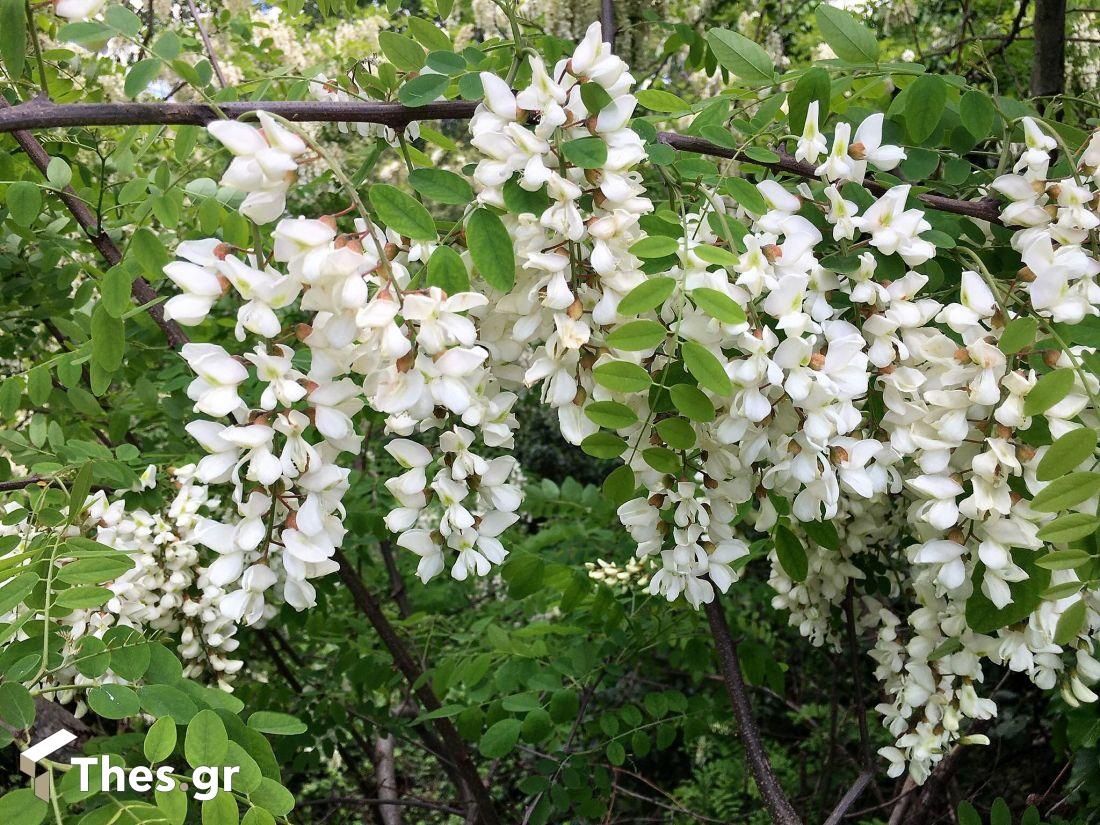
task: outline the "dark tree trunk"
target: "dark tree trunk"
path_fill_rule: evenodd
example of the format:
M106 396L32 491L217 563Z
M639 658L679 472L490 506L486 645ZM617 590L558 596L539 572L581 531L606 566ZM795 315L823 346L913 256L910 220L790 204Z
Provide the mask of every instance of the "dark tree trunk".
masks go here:
M1034 56L1030 86L1031 96L1043 97L1061 94L1064 90L1066 26L1066 0L1036 0L1034 16Z

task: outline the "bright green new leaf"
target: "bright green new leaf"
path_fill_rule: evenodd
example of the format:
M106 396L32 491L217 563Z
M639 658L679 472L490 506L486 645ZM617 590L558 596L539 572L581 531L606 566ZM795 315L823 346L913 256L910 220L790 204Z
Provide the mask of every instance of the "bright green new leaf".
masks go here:
M1038 512L1056 512L1070 508L1090 499L1100 491L1100 473L1092 472L1072 472L1053 481L1032 499L1031 508Z
M734 300L724 293L712 288L702 287L692 290L691 297L695 304L710 316L723 323L736 325L746 322L746 316L744 311Z
M467 180L453 172L441 169L419 168L409 173L409 183L415 191L432 200L442 203L459 205L471 203L474 199L474 192Z
M1036 476L1039 481L1050 481L1072 470L1085 461L1093 457L1097 444L1097 435L1094 430L1083 427L1069 432L1056 439L1044 455L1036 469Z
M429 286L437 286L449 295L470 290L469 276L461 256L452 248L441 244L433 251L427 265L427 282Z
M732 384L721 362L709 349L694 341L685 341L681 348L686 368L702 386L720 396L729 396L732 392Z
M654 348L660 344L667 335L667 331L662 324L649 320L637 320L625 324L617 328L606 336L605 343L612 348L628 351L640 351Z
M647 279L629 292L620 300L617 310L619 314L625 316L636 315L659 307L672 294L677 282L672 278L660 276Z
M738 33L724 29L712 29L707 32L706 39L715 58L721 66L740 79L750 84L771 83L774 73L774 64L766 51L755 42Z
M603 167L607 160L607 145L600 137L583 137L565 142L561 146L561 151L565 158L571 165L584 169L597 169Z
M808 559L804 548L798 537L788 528L781 524L776 526L774 536L774 544L777 556L783 569L794 582L803 582L808 574Z
M879 45L876 36L852 14L827 3L822 3L817 6L815 13L818 26L824 39L840 59L850 63L877 63L879 55Z
M188 722L184 743L184 755L189 765L193 767L220 765L227 752L228 738L225 726L220 717L213 710L201 710Z

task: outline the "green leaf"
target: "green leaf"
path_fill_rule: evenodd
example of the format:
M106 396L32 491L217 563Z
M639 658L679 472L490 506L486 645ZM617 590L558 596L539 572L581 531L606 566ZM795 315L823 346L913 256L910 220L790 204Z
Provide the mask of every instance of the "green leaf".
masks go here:
M747 180L740 178L725 178L722 183L722 189L728 193L737 203L753 214L762 215L768 211L768 205L756 187Z
M23 685L13 682L5 682L0 685L0 717L11 726L19 730L27 730L32 726L35 718L35 705L34 700L27 689Z
M177 741L177 730L174 722L169 716L155 721L146 734L143 745L143 750L147 760L153 763L163 761L171 755L175 748Z
M561 146L561 150L566 160L573 166L585 169L597 169L603 167L607 161L607 145L600 137L584 137L565 142Z
M84 510L93 478L93 467L91 462L85 462L78 471L74 478L70 489L68 517L70 524L77 523Z
M636 315L658 307L671 295L676 285L676 281L671 278L662 276L647 279L634 288L621 299L617 308L618 314L625 316Z
M583 452L596 458L605 459L611 459L620 456L627 447L626 441L613 433L605 431L599 431L588 436L581 442L580 446Z
M1045 555L1036 560L1036 564L1044 569L1055 570L1074 569L1088 562L1092 557L1083 550L1075 549L1066 550L1053 552Z
M18 226L30 227L39 215L42 207L42 197L38 185L28 181L16 181L8 186L6 194L6 203L12 218Z
M694 247L691 251L702 260L707 263L720 265L726 267L738 265L740 261L738 256L727 249L706 244L702 244Z
M745 323L746 315L744 311L734 300L724 293L718 290L705 287L701 287L692 290L691 297L695 304L707 314L722 323L735 325Z
M278 817L285 817L294 808L294 797L287 789L277 782L265 776L255 790L249 793L250 801Z
M612 102L612 99L605 89L597 83L593 82L586 82L581 85L580 90L581 99L590 115L595 115Z
M63 25L58 31L58 40L78 43L93 50L97 49L113 35L109 27L97 21L80 21Z
M1005 326L998 344L1001 351L1007 355L1011 355L1019 352L1033 343L1038 329L1038 320L1031 316L1022 316L1009 321Z
M586 416L596 424L611 429L619 429L631 426L638 421L638 416L633 410L621 403L612 401L597 401L589 404L585 409Z
M1024 415L1031 416L1041 414L1065 398L1073 388L1075 380L1074 370L1068 366L1046 374L1041 377L1025 398L1024 403Z
M667 332L666 328L660 323L650 320L636 320L622 325L614 330L605 337L605 343L612 348L628 351L641 351L655 348L665 339Z
M433 251L427 265L427 282L429 286L437 286L449 295L453 295L462 292L468 291L470 287L468 273L460 255L452 247L441 245Z
M1056 544L1067 543L1093 534L1100 525L1100 518L1084 513L1066 513L1056 518L1039 529L1037 534L1038 538L1044 541Z
M111 556L83 558L65 565L56 572L56 578L71 584L99 584L112 581L130 569L134 567L134 562L128 557L121 554ZM84 466L91 468L91 462Z
M418 168L409 173L409 185L423 196L441 203L460 205L468 204L474 201L474 191L466 179L452 172L441 169Z
M162 63L158 58L145 58L132 65L127 73L124 84L124 92L127 97L134 98L147 89L150 84L155 80L160 71Z
M683 468L679 456L673 451L664 447L651 447L642 451L643 460L651 467L659 472L671 475L678 476Z
M435 241L437 237L434 220L425 207L410 196L393 186L386 184L376 184L371 186L368 195L371 203L379 219L387 226L402 235L416 241Z
M24 11L24 0L0 0L0 56L10 78L16 80L21 78L25 61L27 42L26 17Z
M629 251L634 255L643 259L662 258L676 253L679 247L679 242L674 238L662 235L654 235L643 238L632 245Z
M187 724L194 717L198 710L194 702L180 690L169 685L154 684L141 687L138 692L142 709L156 717L170 716L177 724Z
M120 264L113 267L106 272L100 284L101 305L112 317L121 318L131 307L131 292L133 279L129 267L124 264Z
M121 365L125 352L125 338L124 321L111 315L103 306L97 304L91 315L92 362L108 373L117 371Z
M657 423L654 428L668 446L677 450L688 450L696 444L696 435L694 429L684 418L667 418Z
M1039 481L1050 481L1059 477L1072 470L1083 462L1093 457L1097 444L1097 433L1093 430L1084 427L1067 432L1057 439L1045 453L1036 470L1036 476Z
M980 90L973 89L966 92L962 97L959 104L959 114L963 125L973 138L979 140L990 137L995 119L995 108L988 94Z
M228 736L223 722L216 712L209 710L202 710L193 717L188 724L184 742L184 754L188 763L193 768L203 766L219 766L227 753Z
M1059 618L1055 629L1054 640L1055 644L1065 646L1075 641L1086 624L1086 607L1084 599L1079 599L1067 608Z
M378 35L378 41L379 47L386 58L400 71L409 72L419 71L425 64L425 50L411 38L389 31L381 31Z
M33 790L29 788L21 788L9 792L0 797L0 820L7 825L39 825L46 819L49 809L48 803L37 798Z
M686 368L700 385L720 396L729 396L732 392L732 385L721 362L709 349L694 341L687 341L682 344L681 350Z
M305 732L307 728L305 724L293 716L283 713L264 711L257 711L248 718L248 727L263 733L274 735L297 735Z
M414 107L423 106L433 102L445 92L449 84L449 76L439 74L422 74L405 83L398 91L398 101L407 106Z
M641 392L647 390L652 383L649 374L641 367L633 363L622 361L609 361L595 367L593 371L593 377L596 383L614 392L625 393Z
M467 245L474 265L479 273L492 287L503 292L509 291L515 283L515 254L511 239L501 219L493 212L485 208L479 208L474 210L468 218L466 227Z
M201 805L201 817L202 825L239 825L239 810L236 800L232 794L220 790L214 797L203 801Z
M617 467L608 474L603 483L603 494L613 505L618 506L630 499L633 495L636 485L634 471L628 466L624 464Z
M795 135L802 135L809 105L815 99L818 103L818 123L819 127L825 123L829 115L831 98L831 83L829 74L824 68L814 67L805 72L795 84L788 98L788 122L791 133Z
M55 605L72 610L93 608L105 604L114 594L109 589L96 586L76 586L59 592L55 599Z
M850 13L837 8L827 3L822 3L817 6L815 14L818 26L824 39L840 59L850 63L877 63L879 55L879 45L876 36Z
M445 29L420 17L413 16L408 18L407 23L410 33L427 49L433 51L452 51L454 47ZM443 13L440 17L447 17Z
M30 594L39 580L38 573L27 571L18 575L0 587L0 614L6 613L19 604Z
M46 173L47 179L55 188L62 189L70 183L72 178L72 171L65 159L60 157L53 157L49 162Z
M947 93L947 85L940 76L926 74L919 77L908 90L903 115L909 135L915 143L922 143L935 131L945 110Z
M687 111L690 107L685 101L678 96L667 91L651 89L638 90L635 95L642 106L655 112L664 113L670 113Z
M835 551L840 549L840 539L833 521L809 521L801 523L801 527L816 544L826 549Z
M1011 582L1009 586L1013 602L999 609L981 592L980 583L984 575L984 565L978 564L973 573L974 591L966 603L965 614L968 626L977 633L987 634L994 630L1022 621L1041 603L1043 590L1049 585L1050 572L1034 564L1034 552L1030 550L1013 549L1012 560L1027 573L1027 578L1018 582Z
M676 409L691 420L703 422L709 422L715 420L716 412L713 404L704 392L689 384L677 384L670 388L670 395L672 402Z
M92 711L105 719L122 719L136 715L139 710L139 700L137 694L130 688L123 685L113 684L106 684L91 688L86 695L88 704Z
M517 743L522 726L522 722L517 719L507 718L499 721L488 728L482 736L479 743L479 749L482 755L490 759L500 758L510 753Z
M135 37L141 32L142 26L141 20L133 11L120 5L111 5L104 10L104 19L108 26L130 37Z
M720 65L738 78L751 84L771 83L774 73L774 63L763 48L748 38L735 32L724 29L712 29L707 32L706 39L715 58Z
M1086 472L1079 472L1066 475L1053 481L1041 490L1031 501L1031 509L1039 513L1056 513L1060 510L1066 510L1088 500L1100 492L1100 473Z
M808 574L808 559L804 548L798 537L788 528L780 524L775 527L774 542L777 557L782 568L791 579L796 582L803 582Z

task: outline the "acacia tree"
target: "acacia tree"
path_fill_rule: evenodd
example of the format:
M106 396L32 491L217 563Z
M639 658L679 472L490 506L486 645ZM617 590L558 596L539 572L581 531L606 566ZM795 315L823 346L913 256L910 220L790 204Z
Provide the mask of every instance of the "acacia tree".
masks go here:
M378 505L388 564L395 547L415 555L420 580L495 576L525 506L519 466L510 452L523 423L522 392L551 410L565 441L614 465L602 487L634 545L650 594L703 611L751 772L772 822L803 821L775 772L756 722L722 599L754 565L768 571L773 603L810 644L846 650L859 712L860 774L827 819L839 823L879 773L906 778L893 818L922 817L922 787L965 746L989 744L985 724L999 712L984 682L994 666L1022 674L1072 707L1096 701L1096 447L1097 187L1100 139L1016 101L881 55L875 35L850 14L822 4L815 21L837 58L779 73L762 47L729 28L681 36L725 91L697 104L635 79L616 53L612 4L576 45L536 33L510 4L499 5L511 35L460 48L429 20L408 16L378 38L384 59L337 80L293 77L283 97L240 100L193 5L198 38L143 38L143 19L125 7L64 0L48 11L5 2L4 57L10 83L0 122L20 151L5 154L8 241L32 273L11 274L14 305L36 306L42 277L55 283L36 329L9 335L13 372L0 387L9 464L0 597L7 615L1 713L22 743L38 741L45 696L145 734L94 740L101 751L156 766L178 752L190 763L238 766L242 784L201 803L211 822L287 820L294 805L264 734L299 734L304 726L278 709L250 708L224 691L249 660L240 642L254 627L269 646L275 616L318 609L318 587L338 576L406 682L416 736L452 782L468 822L537 821L567 817L551 789L565 762L521 799L486 782L468 740L490 759L509 754L543 708L517 699L500 707L524 716L454 718L467 708L441 701L442 667L419 660L347 555L354 512ZM65 58L39 46L40 28L91 49L119 39L140 50L124 82L132 97L167 70L202 102L82 102L73 87L54 100ZM178 788L155 798L86 793L52 768L49 806L24 789L4 797L35 821L87 809L86 821L184 821L188 801ZM303 123L352 123L373 151L355 171ZM455 145L425 121L466 121L470 164L436 169L417 144ZM130 126L112 147L81 137L64 157L46 153L37 129ZM292 218L286 204L308 175L331 176L337 208ZM165 135L177 165L109 190L102 177L159 148ZM231 155L219 183L191 174L188 161L200 149ZM387 183L372 177L380 153L399 154L406 174ZM573 727L554 743L567 755L598 677L572 709ZM891 741L874 751L870 705ZM373 473L375 489L352 488L352 472ZM508 583L523 591L529 570L513 564ZM865 656L874 663L875 685L861 684Z

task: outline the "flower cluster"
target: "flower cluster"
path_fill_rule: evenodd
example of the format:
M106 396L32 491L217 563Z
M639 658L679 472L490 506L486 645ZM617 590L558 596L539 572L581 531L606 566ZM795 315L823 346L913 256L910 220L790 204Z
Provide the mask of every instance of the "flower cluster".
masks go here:
M551 68L530 55L530 84L516 92L494 74L481 74L484 98L470 123L476 197L442 242L384 187L370 194L388 227L382 228L353 192L359 218L282 218L274 228L274 251L235 249L214 239L184 243L166 273L184 292L168 301L167 314L193 326L233 295L238 340L261 339L239 356L212 344L190 344L183 353L196 376L187 393L205 419L187 425L207 453L194 472L200 483L230 483L235 517L198 523L195 538L219 555L206 573L225 620L253 625L270 613L272 594L301 610L315 602L311 580L335 569L348 473L339 461L361 450L358 415L365 407L383 416L388 452L402 470L384 484L396 503L384 520L400 545L419 556L419 578L485 576L507 556L502 537L522 504L512 447L517 395L526 384L554 411L565 439L602 458L618 458L619 519L631 535L649 592L698 607L727 591L760 546L767 546L775 602L813 644L838 644L837 608L849 600L856 631L876 634L873 656L886 696L879 709L897 742L882 755L920 782L954 742L981 742L965 721L989 719L997 707L979 694L983 660L1025 673L1040 687L1060 686L1069 701L1090 701L1098 668L1092 656L1100 615L1071 564L1038 565L1045 553L1067 549L1066 529L1049 532L1059 513L1095 514L1097 496L1051 505L1050 443L1096 426L1098 380L1081 366L1092 351L1059 343L1055 327L1100 312L1096 257L1085 244L1100 222L1095 194L1100 138L1094 138L1071 179L1047 180L1054 140L1025 118L1026 145L1013 173L995 181L1023 268L1012 279L995 275L972 249L952 289L929 289L943 242L907 184L885 188L876 200L862 185L869 168L891 170L906 157L902 148L883 143L884 116L835 124L828 138L813 102L795 152L819 177L807 185L766 178L733 200L721 181L703 180L656 209L638 169L648 147L632 125L634 80L593 25L573 53ZM249 193L240 209L261 224L279 219L305 140L271 116L261 115L262 131L241 124L213 123L210 131L237 155L224 181ZM1091 468L1091 447L1063 472ZM1053 596L1032 600L1039 575ZM432 274L445 261L448 290ZM1035 343L1041 325L1052 343Z

